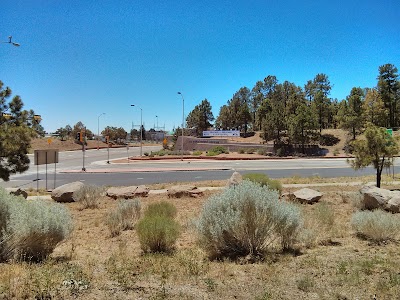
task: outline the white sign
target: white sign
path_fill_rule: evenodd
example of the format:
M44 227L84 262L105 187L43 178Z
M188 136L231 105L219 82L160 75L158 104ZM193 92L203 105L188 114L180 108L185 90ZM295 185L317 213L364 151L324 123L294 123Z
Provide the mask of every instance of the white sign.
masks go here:
M238 130L218 130L214 131L203 131L203 137L221 136L233 136L240 137L240 131Z

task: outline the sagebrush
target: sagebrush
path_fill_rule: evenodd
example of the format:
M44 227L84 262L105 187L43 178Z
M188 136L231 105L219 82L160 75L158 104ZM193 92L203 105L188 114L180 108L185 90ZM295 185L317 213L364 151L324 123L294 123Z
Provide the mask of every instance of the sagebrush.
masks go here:
M225 257L234 258L250 255L255 256L262 256L270 245L275 241L279 241L283 248L289 248L293 245L303 221L299 208L292 204L279 200L278 192L267 187L247 180L236 186L228 188L220 194L210 197L204 205L200 216L196 223L201 245L205 248L211 258L221 258Z
M352 228L355 230L357 235L363 238L371 240L377 243L379 243L390 240L395 240L398 238L400 230L400 220L398 215L394 215L390 213L379 210L372 211L359 211L353 214L351 221Z
M119 200L116 208L107 215L106 223L110 231L111 236L115 236L120 235L121 231L133 229L136 223L140 217L141 209L141 204L138 199L126 200Z
M77 202L81 203L82 210L83 209L87 209L87 208L91 209L98 208L99 206L99 200L102 196L103 195L105 190L104 187L102 187L91 185L83 185L79 190L74 193L74 197L75 197Z
M21 259L39 261L47 257L54 249L58 243L68 237L72 230L73 225L71 216L68 210L60 204L48 202L39 199L27 201L26 199L8 194L4 189L0 188L0 260Z

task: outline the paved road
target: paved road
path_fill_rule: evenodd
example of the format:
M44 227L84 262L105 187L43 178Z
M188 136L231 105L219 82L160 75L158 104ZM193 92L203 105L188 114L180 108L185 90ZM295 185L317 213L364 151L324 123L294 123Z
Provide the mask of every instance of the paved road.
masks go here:
M375 173L373 167L358 171L351 170L345 159L273 159L246 161L187 160L181 161L180 159L164 161L133 161L129 162L123 160L128 156L139 156L139 148L130 148L128 154L126 148L112 149L110 151L110 160L118 158L123 159L122 163L107 164L107 149L85 151L85 162L86 172L82 172L82 151L75 151L60 153L60 162L57 166L56 181L54 185L54 165L47 165L47 187L46 183L45 166L39 166L39 182L36 181L37 175L37 166L32 166L25 174L12 175L10 182L1 182L0 186L19 186L36 188L37 186L49 189L70 182L79 180L89 184L118 186L157 183L211 180L224 180L230 177L234 170L244 173L253 172L259 172L267 174L272 178L287 177L296 175L305 177L310 176L330 177L345 176L361 176ZM151 147L145 146L142 153L158 150L159 146Z

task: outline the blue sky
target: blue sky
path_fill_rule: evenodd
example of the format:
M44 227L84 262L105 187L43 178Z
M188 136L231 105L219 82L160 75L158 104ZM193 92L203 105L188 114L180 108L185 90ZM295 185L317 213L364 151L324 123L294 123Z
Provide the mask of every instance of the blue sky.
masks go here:
M181 91L185 100L185 115L207 97L213 108L214 116L218 115L220 107L225 104L240 87L246 86L251 89L257 80L262 80L268 75L275 75L281 83L286 80L302 86L319 72L327 74L333 86L330 97L341 100L346 97L353 86L375 87L379 66L389 62L400 68L400 2L396 0L368 1L282 1L275 0L250 1L178 1L26 0L3 0L0 6L0 40L5 41L9 35L22 46L18 47L0 43L0 80L22 98L27 109L33 109L42 116L45 130L51 132L61 127L81 121L92 131L97 132L97 124L100 119L100 130L107 125L131 129L132 123L140 125L140 110L129 105L134 104L142 108L144 128L149 129L157 122L169 130L182 124L182 100L176 92ZM105 116L97 117L105 111Z

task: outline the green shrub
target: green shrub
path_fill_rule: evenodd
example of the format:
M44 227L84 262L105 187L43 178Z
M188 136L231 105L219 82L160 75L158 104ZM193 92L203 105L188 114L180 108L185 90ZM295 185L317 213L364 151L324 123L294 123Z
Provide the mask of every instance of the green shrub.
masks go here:
M149 204L144 214L145 217L160 216L162 216L173 219L176 215L177 214L177 210L175 206L171 203L166 201L160 201L160 202Z
M74 197L76 197L77 201L81 203L82 207L82 209L87 209L87 208L91 209L98 208L99 206L99 200L102 196L104 192L104 188L102 187L88 185L84 185L83 187L79 189L75 194L74 192Z
M170 252L173 248L180 231L179 224L174 220L163 215L151 215L149 216L145 216L137 225L137 231L139 238L141 249L145 252Z
M400 220L397 216L390 213L385 212L381 210L377 210L373 211L359 211L353 214L351 221L351 224L357 235L365 239L368 239L378 243L389 240L395 240L398 236L400 229Z
M43 260L52 252L58 243L68 237L72 230L72 219L68 210L60 204L36 200L28 201L21 197L10 195L2 188L0 188L0 261L12 259L23 259L37 261Z
M202 155L203 152L201 151L193 151L193 153L192 154L196 156L198 156Z
M333 152L333 155L336 156L340 154L340 152L338 148L335 148Z
M175 151L168 151L167 154L173 156L178 156L183 154L184 155L189 155L191 154L190 151L182 151L184 152L177 150L173 150Z
M225 147L221 146L216 146L212 148L212 150L211 148L209 152L213 152L218 154L217 155L225 153L225 154L229 154L229 152Z
M268 152L267 149L263 148L259 148L257 151L257 154L266 156L267 154L268 156Z
M216 156L220 154L220 153L215 152L211 151L207 151L209 152L206 152L206 156Z
M166 149L162 149L158 151L151 151L151 154L154 156L161 156L170 155L170 152L172 152Z
M238 150L239 155L240 154L244 154L245 153L245 149L241 148Z
M281 195L282 191L282 185L279 181L270 179L266 174L258 173L250 173L242 175L243 180L248 180L259 184L262 186L267 186L271 189L273 190L277 190Z
M134 199L132 200L120 200L115 210L109 213L107 217L106 223L111 233L111 236L115 236L119 235L122 231L132 229L140 217L141 205L139 200Z
M302 222L299 208L292 204L279 200L278 192L247 180L240 184L229 188L220 194L212 196L204 205L200 216L196 223L196 227L200 237L200 243L208 253L211 258L221 258L225 257L234 258L250 255L255 256L263 255L269 245L275 241L279 241L283 248L290 248L294 242Z
M249 154L254 154L254 153L256 150L252 148L250 148L246 150L246 153Z

